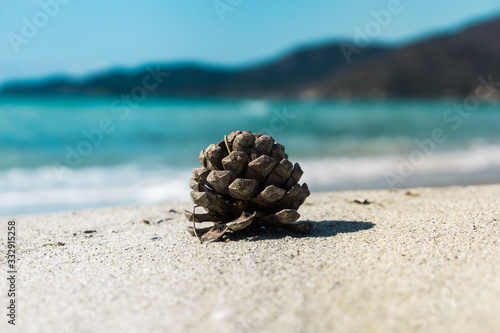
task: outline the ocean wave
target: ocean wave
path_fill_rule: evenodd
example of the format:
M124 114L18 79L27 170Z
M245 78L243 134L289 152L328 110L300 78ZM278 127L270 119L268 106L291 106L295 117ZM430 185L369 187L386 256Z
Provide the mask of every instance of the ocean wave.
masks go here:
M305 173L303 178L310 186L312 190L335 190L389 188L405 188L419 186L436 186L463 185L481 183L500 183L500 145L487 145L485 146L473 146L468 149L426 154L418 150L412 151L405 155L391 155L360 157L342 157L314 159L307 159L300 163Z
M189 188L188 183L191 173L191 167L175 168L162 165L151 165L147 167L129 164L115 166L83 168L69 171L61 180L54 168L48 167L33 169L12 169L0 172L0 216L8 215L84 209L96 207L149 204L177 201L189 201ZM412 163L411 154L355 157L329 157L299 160L304 172L302 181L307 182L312 191L388 188L403 188L419 186L432 186L463 185L481 183L500 183L500 146L494 145L485 146L473 146L467 150L442 152L426 155L416 163Z
M62 180L58 176L57 171L50 167L46 167L35 169L13 169L0 172L0 186L3 190L0 194L0 215L24 214L68 210L74 210L98 207L147 204L176 201L189 201L189 189L187 184L191 171L183 169L177 169L161 166L146 168L133 165L121 165L110 167L95 167L72 170Z

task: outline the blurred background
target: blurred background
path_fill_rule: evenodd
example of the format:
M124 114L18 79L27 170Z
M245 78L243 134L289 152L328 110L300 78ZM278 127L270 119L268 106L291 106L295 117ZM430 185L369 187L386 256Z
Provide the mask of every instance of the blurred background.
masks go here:
M467 1L356 0L344 2L320 0L302 1L227 0L185 1L99 1L42 0L0 2L0 207L0 216L93 208L104 206L157 203L171 201L189 201L188 181L193 167L198 167L198 152L236 129L268 134L284 145L292 162L299 161L305 172L303 179L315 191L500 183L500 4L497 0Z

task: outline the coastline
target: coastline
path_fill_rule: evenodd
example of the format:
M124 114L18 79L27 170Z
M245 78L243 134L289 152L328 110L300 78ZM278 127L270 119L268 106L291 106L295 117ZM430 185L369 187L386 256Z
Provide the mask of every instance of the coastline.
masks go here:
M497 104L483 103L460 124L445 121L444 117L457 100L308 100L269 100L265 99L209 100L187 98L146 100L131 111L129 117L124 119L112 107L114 99L108 96L83 99L30 98L26 99L0 99L0 139L2 143L0 165L0 216L72 210L113 206L141 205L190 200L188 182L194 167L199 167L198 152L239 128L270 134L285 146L291 161L298 161L304 171L302 179L313 192L326 191L482 184L500 182L500 138L498 130L500 115ZM99 127L101 119L112 119L115 130L110 134ZM447 140L438 142L431 135L438 128L446 132ZM30 148L25 147L27 134L30 138ZM183 145L178 145L179 138L183 138Z
M36 168L17 168L0 171L0 182L3 186L3 190L0 194L0 217L23 214L48 213L72 210L80 210L133 205L149 205L167 202L190 201L189 190L186 181L191 177L193 168L200 165L196 163L174 167L160 164L144 165L131 163L121 165L88 167L69 170L66 178L59 180L53 168L47 166ZM465 151L441 152L430 155L419 165L412 164L409 160L397 155L375 156L304 158L292 158L299 161L304 172L302 181L307 183L312 192L342 191L384 189L388 188L401 189L412 188L416 186L425 187L462 186L481 184L494 184L499 182L500 166L500 145L490 145Z
M168 203L156 205L107 208L84 211L19 216L14 218L19 235L17 240L19 304L17 329L23 332L42 331L94 331L245 332L249 331L278 332L381 331L436 332L461 331L495 331L500 325L498 314L500 307L500 184L478 186L314 193L300 209L301 219L313 221L315 225L311 235L299 236L276 230L263 230L259 236L245 237L232 236L227 242L200 244L187 233L183 210L193 208L191 203ZM1 243L5 249L6 227ZM354 199L371 202L367 204L355 203ZM7 326L5 319L0 326Z

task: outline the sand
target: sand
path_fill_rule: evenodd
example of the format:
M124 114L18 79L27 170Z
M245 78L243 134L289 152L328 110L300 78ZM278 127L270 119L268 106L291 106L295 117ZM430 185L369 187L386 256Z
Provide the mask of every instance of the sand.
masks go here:
M283 231L265 230L258 236L245 237L233 236L225 242L200 244L185 231L187 223L181 212L192 207L190 203L167 204L151 206L111 208L87 211L15 217L18 235L17 313L16 326L7 325L7 317L3 313L0 325L1 332L353 332L499 332L500 325L500 185L445 188L419 188L410 190L338 192L312 194L301 208L302 220L314 221L314 231L308 236L291 235ZM2 218L2 252L6 247L6 218ZM2 287L3 310L8 302L5 283ZM354 199L368 200L370 204L354 203ZM7 266L2 255L2 268Z

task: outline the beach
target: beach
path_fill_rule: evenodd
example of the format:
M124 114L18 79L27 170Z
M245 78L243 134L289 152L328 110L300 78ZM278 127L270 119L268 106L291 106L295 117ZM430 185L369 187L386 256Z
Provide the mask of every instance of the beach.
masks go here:
M260 235L245 236L234 234L222 242L201 244L186 232L187 222L182 212L193 207L190 203L169 203L156 205L104 208L86 211L31 215L3 218L2 249L6 248L7 220L15 221L17 237L16 326L8 325L5 315L0 325L2 331L33 332L355 332L495 332L500 326L500 246L500 185L480 186L313 193L299 211L303 220L313 221L314 228L310 235L294 235L284 231L263 229ZM1 297L6 305L8 301L4 288Z

